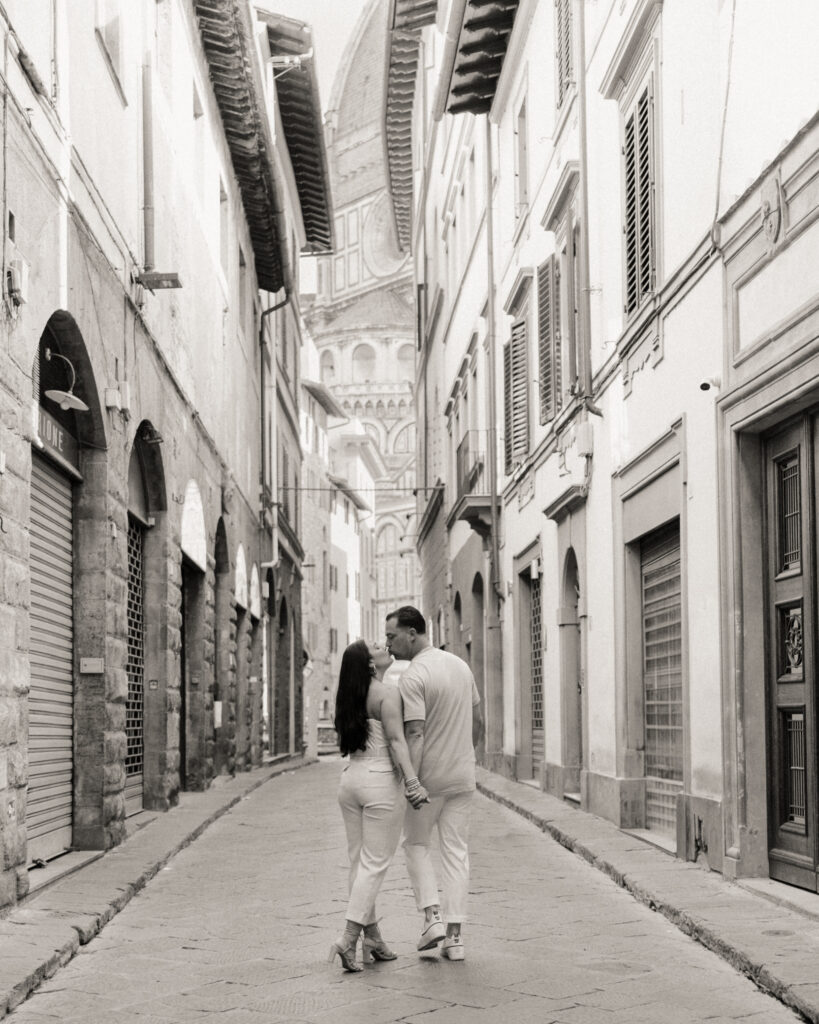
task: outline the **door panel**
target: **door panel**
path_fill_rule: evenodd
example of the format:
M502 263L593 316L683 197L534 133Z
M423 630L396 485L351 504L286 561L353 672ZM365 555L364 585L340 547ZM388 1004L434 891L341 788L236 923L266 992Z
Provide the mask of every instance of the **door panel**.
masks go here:
M768 610L767 617L770 874L773 878L816 891L817 847L815 654L813 625L815 617L814 484L815 471L814 420L805 417L768 439L766 455L767 571Z

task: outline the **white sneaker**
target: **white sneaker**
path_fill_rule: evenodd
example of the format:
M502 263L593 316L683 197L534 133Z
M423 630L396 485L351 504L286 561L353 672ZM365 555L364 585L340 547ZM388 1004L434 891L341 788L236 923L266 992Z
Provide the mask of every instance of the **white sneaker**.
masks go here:
M446 933L446 929L439 915L434 915L431 920L424 928L418 941L417 948L420 951L431 949L435 947L444 940Z
M464 961L465 957L465 952L463 940L460 935L445 937L441 950L441 956L452 961Z

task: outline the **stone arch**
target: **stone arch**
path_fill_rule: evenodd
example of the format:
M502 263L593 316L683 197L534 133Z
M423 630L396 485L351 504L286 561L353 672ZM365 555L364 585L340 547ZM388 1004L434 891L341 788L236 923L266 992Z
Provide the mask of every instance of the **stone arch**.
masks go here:
M234 593L236 621L235 661L236 695L236 770L247 770L251 767L250 746L250 721L252 714L250 695L250 668L253 626L248 611L248 583L246 559L243 545L241 541L237 547L234 575Z
M323 384L331 384L335 382L336 376L336 365L335 354L332 350L326 349L322 351L320 358L320 377Z
M403 378L412 383L415 378L415 348L410 344L405 343L399 345L397 352L397 361Z
M240 542L237 548L234 582L234 589L235 599L238 605L247 610L249 606L248 576L246 558L243 544Z
M563 763L570 788L575 792L579 786L580 774L583 764L583 714L581 630L580 607L580 577L578 563L574 547L569 547L564 558L561 588L561 616L559 628Z
M406 454L413 453L415 449L415 423L411 421L407 423L401 424L393 431L391 448L393 453L398 454Z
M291 634L292 624L287 599L282 597L279 607L277 619L277 627L275 689L276 693L274 726L275 736L274 754L288 753L290 745L290 726L292 694L291 677L293 670L291 651Z
M251 615L257 619L261 619L262 612L261 597L261 591L259 571L256 563L253 563L250 574L249 587L249 608Z
M453 602L453 635L452 648L456 654L461 655L462 651L462 605L460 592L456 591Z

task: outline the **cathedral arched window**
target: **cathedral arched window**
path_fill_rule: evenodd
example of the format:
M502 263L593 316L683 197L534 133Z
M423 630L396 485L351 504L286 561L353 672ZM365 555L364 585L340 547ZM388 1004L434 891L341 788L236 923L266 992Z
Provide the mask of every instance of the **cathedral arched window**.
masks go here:
M366 432L376 443L380 445L381 441L380 433L377 426L374 423L364 422L364 428Z
M403 344L398 351L398 359L401 375L405 379L409 381L414 381L415 377L415 354L413 346L409 344Z
M377 554L386 554L395 551L398 546L398 532L395 524L388 524L381 529L378 535L377 544Z
M401 429L395 438L393 448L394 453L401 454L413 452L415 448L415 428L414 424L409 424Z
M322 382L326 384L333 383L335 379L335 358L332 352L326 350L321 354L320 367L320 373Z
M372 381L375 377L375 352L371 346L364 344L360 344L353 350L353 376L356 383L364 381Z

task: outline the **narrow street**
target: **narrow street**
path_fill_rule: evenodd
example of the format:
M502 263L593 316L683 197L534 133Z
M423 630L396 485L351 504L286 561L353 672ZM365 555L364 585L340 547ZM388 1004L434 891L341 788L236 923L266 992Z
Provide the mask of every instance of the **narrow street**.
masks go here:
M173 859L81 953L9 1016L13 1024L82 1020L86 1024L167 1024L198 1021L226 1024L371 1024L451 1024L487 1022L509 1024L615 1024L753 1021L777 1024L798 1018L591 867L510 811L477 795L473 823L472 920L466 931L467 963L453 964L415 953L417 918L407 884L400 848L381 899L382 928L400 957L352 976L326 963L327 948L343 926L347 866L342 823L334 798L340 763L332 760L279 776L252 793Z

